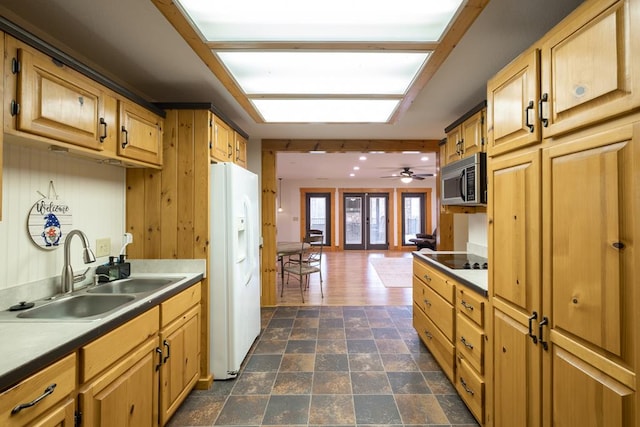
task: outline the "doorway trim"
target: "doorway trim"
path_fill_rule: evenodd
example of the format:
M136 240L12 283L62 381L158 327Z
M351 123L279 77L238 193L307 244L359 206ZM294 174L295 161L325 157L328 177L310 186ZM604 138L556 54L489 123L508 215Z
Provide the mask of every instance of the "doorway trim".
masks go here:
M294 152L325 151L330 153L341 152L357 152L380 151L392 152L413 151L419 151L436 155L436 163L439 172L440 140L332 140L302 139L298 140L286 139L266 139L262 141L261 154L261 211L263 246L261 253L261 306L277 306L277 286L276 215L276 197L277 193L276 156L278 152Z

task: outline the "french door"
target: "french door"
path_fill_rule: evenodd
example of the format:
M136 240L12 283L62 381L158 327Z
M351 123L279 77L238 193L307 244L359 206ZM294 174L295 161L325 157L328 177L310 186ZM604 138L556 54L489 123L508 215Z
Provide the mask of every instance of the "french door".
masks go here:
M412 238L415 238L417 233L431 233L432 230L426 230L426 225L424 221L425 215L425 193L409 193L407 192L402 194L402 200L401 205L402 209L401 213L402 221L402 245L410 245L414 244L408 240Z
M306 193L305 197L306 213L306 226L305 235L307 235L310 229L322 231L323 237L323 246L331 246L331 193L324 192L322 193Z
M344 241L343 246L345 250L387 250L389 246L388 229L389 197L387 193L343 193L343 217Z

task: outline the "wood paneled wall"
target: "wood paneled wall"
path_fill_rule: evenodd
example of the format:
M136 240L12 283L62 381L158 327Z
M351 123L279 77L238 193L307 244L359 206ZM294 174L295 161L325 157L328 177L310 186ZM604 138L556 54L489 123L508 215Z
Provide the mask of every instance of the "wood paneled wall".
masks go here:
M127 196L126 218L127 230L134 235L134 242L128 248L129 258L160 259L207 259L209 252L209 214L210 194L209 171L210 162L209 147L209 110L167 110L163 140L164 167L161 171L149 169L127 169ZM202 282L201 351L201 378L198 388L207 388L211 381L209 373L209 268L207 262L206 277Z

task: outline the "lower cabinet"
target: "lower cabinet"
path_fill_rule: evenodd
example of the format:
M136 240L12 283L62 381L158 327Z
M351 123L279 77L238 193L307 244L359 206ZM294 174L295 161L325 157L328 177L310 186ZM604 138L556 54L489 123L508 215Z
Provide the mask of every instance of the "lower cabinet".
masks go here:
M419 336L455 387L462 399L480 424L484 425L486 417L485 362L485 348L488 338L485 332L485 308L487 299L418 259L414 259L413 268L414 275L413 286L413 324Z
M24 380L0 394L0 425L4 427L40 426L45 427L74 427L74 419L75 401L73 397L76 378L76 355L73 353Z
M161 318L162 328L160 332L160 339L162 351L162 365L160 371L160 425L164 425L173 414L197 382L200 376L199 362L200 356L200 347L199 343L200 331L200 283L161 304Z

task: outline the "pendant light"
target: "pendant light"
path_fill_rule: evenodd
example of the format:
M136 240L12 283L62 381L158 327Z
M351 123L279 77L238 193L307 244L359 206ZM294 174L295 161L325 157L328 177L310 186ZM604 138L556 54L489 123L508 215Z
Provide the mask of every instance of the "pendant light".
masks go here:
M278 178L279 180L278 200L278 212L283 212L282 203L281 205L282 193L282 178Z

